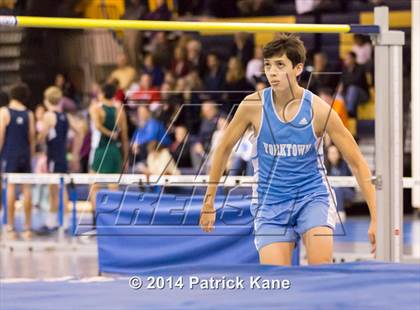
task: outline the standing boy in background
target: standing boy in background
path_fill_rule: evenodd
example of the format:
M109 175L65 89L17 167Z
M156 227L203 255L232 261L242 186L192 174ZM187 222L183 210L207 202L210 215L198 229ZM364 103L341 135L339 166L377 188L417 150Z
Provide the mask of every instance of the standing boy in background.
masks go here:
M31 158L35 152L35 122L33 113L29 111L27 107L30 95L30 90L26 84L21 83L13 86L10 92L10 101L8 106L0 108L0 139L1 167L2 173L31 173ZM18 236L15 229L15 203L16 199L15 184L9 183L7 187L7 196L8 220L7 234L9 240L16 240ZM21 236L25 240L29 240L32 238L31 225L31 209L32 197L30 184L23 184L22 187L25 218L23 231Z
M80 133L76 121L69 115L61 111L60 102L63 96L62 92L57 86L51 86L44 91L44 101L47 111L44 115L42 121L42 128L38 136L39 143L46 143L47 155L47 165L49 173L68 173L67 152L67 138L69 126L75 133L78 137ZM45 228L54 229L58 226L58 216L57 216L59 200L59 189L57 184L51 184L49 189L50 191L50 211ZM66 207L68 203L68 195L66 190L64 190L64 211L67 212ZM79 150L76 150L73 155L72 160L78 161Z

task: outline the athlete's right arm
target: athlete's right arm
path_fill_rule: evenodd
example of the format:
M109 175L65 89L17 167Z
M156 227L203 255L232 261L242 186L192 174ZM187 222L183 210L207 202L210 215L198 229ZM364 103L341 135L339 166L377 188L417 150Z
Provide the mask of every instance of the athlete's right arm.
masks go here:
M230 155L233 148L237 142L243 135L245 131L251 123L251 116L255 111L252 106L253 103L250 95L240 104L232 120L227 127L223 136L213 155L209 176L209 184L205 195L201 212L200 223L203 231L208 232L212 231L215 218L214 200L215 198L218 183L225 169Z
M37 139L38 143L45 143L45 140L49 130L52 128L52 124L54 123L55 119L55 114L51 112L47 111L44 115L42 119L42 126L40 131L38 134Z
M112 134L114 133L103 126L101 116L102 111L101 107L97 106L93 106L91 110L90 108L90 115L96 129L103 134L108 137L110 137L115 139L119 136Z

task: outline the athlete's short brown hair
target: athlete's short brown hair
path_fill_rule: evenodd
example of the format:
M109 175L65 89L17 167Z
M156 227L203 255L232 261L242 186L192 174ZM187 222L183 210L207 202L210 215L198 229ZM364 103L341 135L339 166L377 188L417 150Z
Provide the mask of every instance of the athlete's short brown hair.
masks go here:
M284 33L279 33L275 39L265 45L263 49L263 58L270 58L274 56L280 56L286 55L288 59L292 62L293 67L300 63L304 64L306 59L306 50L304 45L301 39L296 34Z
M26 83L17 83L12 86L10 90L10 99L16 100L20 102L26 106L29 104L30 93L30 89Z

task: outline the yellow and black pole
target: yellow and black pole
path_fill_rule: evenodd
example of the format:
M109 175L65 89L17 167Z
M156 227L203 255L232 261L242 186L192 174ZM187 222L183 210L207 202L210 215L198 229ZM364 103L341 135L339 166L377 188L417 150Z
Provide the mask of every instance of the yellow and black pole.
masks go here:
M312 33L352 33L375 34L379 33L379 27L375 25L324 24L298 24L276 23L258 23L236 22L216 22L208 21L204 22L182 21L160 21L138 20L122 20L100 19L67 18L49 17L9 16L8 16L0 16L0 26L40 28L88 29L91 28L97 28L116 29L120 30L127 29L155 31L193 31L238 32L289 32Z

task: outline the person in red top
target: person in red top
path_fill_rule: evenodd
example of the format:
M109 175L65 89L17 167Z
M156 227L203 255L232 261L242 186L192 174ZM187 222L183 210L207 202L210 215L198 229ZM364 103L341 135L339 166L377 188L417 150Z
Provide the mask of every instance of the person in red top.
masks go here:
M145 73L141 75L139 85L139 90L134 93L130 96L130 100L135 101L140 101L150 103L154 101L160 101L160 92L158 88L152 86L152 78L149 74Z

